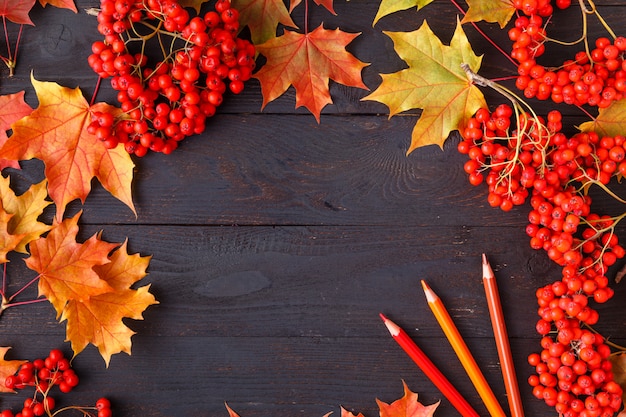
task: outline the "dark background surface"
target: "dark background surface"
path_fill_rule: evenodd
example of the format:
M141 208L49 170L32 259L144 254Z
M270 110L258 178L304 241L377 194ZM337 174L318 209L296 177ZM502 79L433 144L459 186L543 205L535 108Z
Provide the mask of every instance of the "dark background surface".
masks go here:
M368 92L331 83L332 104L324 109L320 124L303 109L294 109L295 93L292 89L262 110L259 82L252 80L240 96L228 96L204 134L187 140L170 156L151 154L137 161L134 194L138 217L96 184L85 205L70 204L68 215L82 208L81 239L103 230L103 238L114 243L129 238L129 251L153 256L146 280L161 303L146 310L143 321L128 321L134 331L132 355L113 355L109 368L91 345L73 361L82 384L62 401L87 405L104 395L111 399L115 416L226 416L225 401L243 417L319 417L331 411L338 414L340 407L377 417L376 397L388 403L402 396L402 379L428 405L443 397L397 346L378 317L380 311L404 327L483 417L488 414L427 306L418 280L425 279L443 300L504 408L508 409L481 280L481 254L486 252L497 275L526 412L529 417L556 413L533 397L525 381L531 370L525 361L528 354L540 349L536 330L536 288L560 278L560 269L542 253L531 249L524 231L528 205L504 213L487 205L485 187L470 187L462 168L465 157L456 153L457 136L453 134L442 149L431 145L406 155L419 110L388 119L385 105L360 99ZM83 10L98 3L78 0L79 13L37 5L30 15L36 26L24 28L16 75L11 79L3 68L0 94L25 90L30 105L37 105L28 77L80 88L89 99L97 81L86 61L92 42L98 39L95 20ZM415 30L425 19L446 45L455 27L457 9L447 0L388 16L372 27L378 1L335 1L336 16L311 3L309 25L362 33L347 47L358 59L372 64L363 70L363 79L372 92L380 83L379 73L395 72L403 67L384 31ZM35 359L58 347L71 354L64 332L48 302L7 310L0 319L0 346L12 346L9 359ZM468 25L464 26L477 54L485 54L481 74L487 77L511 76L516 69ZM612 301L600 307L599 330L619 341L624 331L624 285L613 285L617 293ZM573 40L580 36L580 12L574 7L554 18L547 30L555 38ZM620 1L598 1L600 12L617 31L623 27L626 9ZM11 172L17 190L43 177L41 164L29 160L21 172ZM8 269L12 288L17 288L33 276L16 256ZM508 50L507 34L496 25L480 24L485 32ZM594 202L597 212L612 214L624 209L600 195ZM551 48L550 62L557 65L579 49ZM585 120L581 112L563 107L568 128ZM0 408L16 407L25 396L0 396ZM435 415L442 417L458 415L444 398ZM97 100L112 101L113 91L104 82ZM490 104L505 102L490 91L484 91ZM295 10L294 21L302 26L304 7ZM588 31L592 39L604 33L594 24ZM536 108L541 111L555 107L545 102ZM9 24L13 41L17 26Z

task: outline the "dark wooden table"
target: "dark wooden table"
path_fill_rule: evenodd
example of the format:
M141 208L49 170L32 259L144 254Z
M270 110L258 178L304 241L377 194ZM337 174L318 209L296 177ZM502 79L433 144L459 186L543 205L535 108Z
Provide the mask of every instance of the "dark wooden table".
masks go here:
M536 288L560 278L560 269L541 251L531 250L525 232L527 205L507 213L488 207L485 187L470 187L462 167L465 158L456 151L458 136L454 133L442 149L432 145L405 155L419 110L388 119L385 105L360 100L368 92L331 83L332 104L325 108L319 125L307 111L296 109L293 89L261 111L260 85L252 79L241 96L228 96L204 134L187 140L171 155L151 154L137 162L134 192L138 218L97 184L84 206L73 202L68 213L83 209L81 239L101 230L106 241L121 242L128 237L130 251L153 256L146 280L161 303L146 310L145 320L127 322L137 333L133 338L132 355L114 355L108 369L94 347L89 347L73 361L82 383L72 394L71 402L87 405L103 394L112 400L115 416L226 416L225 401L243 417L320 417L329 412L339 413L339 405L368 417L378 416L376 397L388 403L402 396L402 379L428 405L443 397L397 346L378 317L380 311L401 324L482 415L488 414L427 306L419 281L423 278L440 294L504 408L508 409L481 280L481 253L487 253L498 279L526 412L529 417L556 413L534 398L525 380L531 371L526 355L540 349L536 331ZM79 12L36 6L30 16L37 26L24 29L16 75L11 79L3 69L0 94L25 90L28 103L37 104L28 76L82 89L89 98L97 81L86 61L92 42L98 38L95 22L83 9L99 5L92 0L77 0ZM381 83L379 75L403 68L383 30L414 30L426 19L446 44L454 30L456 10L450 2L437 1L423 9L390 15L372 28L379 1L335 1L336 17L312 4L309 27L337 28L362 34L347 48L361 60L372 64L363 70L364 82L373 90ZM7 310L0 319L0 346L12 346L10 358L34 359L59 346L70 355L63 324L58 324L49 303ZM600 306L599 330L619 341L626 323L622 308L626 295L623 283L610 303ZM488 78L510 74L516 70L469 26L465 28L477 53L485 54L482 74ZM578 11L574 7L550 29L555 37L573 39L579 36ZM623 1L598 1L601 12L616 29L622 28L626 13ZM21 172L12 172L17 189L43 177L40 163L28 161ZM480 24L484 31L507 47L506 33L494 25ZM10 265L11 276L33 276L16 257ZM17 407L25 396L0 396L0 408ZM442 417L458 415L445 397L435 415ZM598 196L598 211L619 212L620 207ZM569 126L585 119L578 112L564 108ZM114 92L104 83L97 99L110 101ZM294 12L294 21L302 22L303 6ZM485 92L490 103L502 101L491 92ZM596 26L590 28L590 37L602 33Z

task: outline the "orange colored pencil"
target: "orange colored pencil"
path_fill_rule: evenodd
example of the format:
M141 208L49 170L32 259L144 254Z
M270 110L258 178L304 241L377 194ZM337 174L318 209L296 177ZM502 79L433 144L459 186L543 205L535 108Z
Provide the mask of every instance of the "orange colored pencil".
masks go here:
M524 417L523 407L512 356L497 285L493 271L484 253L482 259L483 281L495 339L509 406L512 417Z
M458 411L462 417L479 417L479 415L440 371L419 347L413 341L405 331L381 313L380 316L393 338L398 344L416 364Z
M430 287L422 280L421 282L430 308L453 348L456 354L486 407L492 417L506 417L506 416L494 394L465 343L440 299Z

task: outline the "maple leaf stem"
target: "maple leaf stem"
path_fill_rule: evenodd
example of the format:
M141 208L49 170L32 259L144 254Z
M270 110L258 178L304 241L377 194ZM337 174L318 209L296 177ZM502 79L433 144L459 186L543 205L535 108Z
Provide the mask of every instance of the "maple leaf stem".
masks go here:
M94 89L94 92L91 99L90 103L90 107L94 105L97 95L98 94L102 79L102 78L100 75L97 80L96 85Z
M2 58L4 62L7 66L9 70L9 75L11 78L14 74L14 70L15 64L14 56L12 56L7 24L6 16L3 15L3 26L5 35L5 39L7 48L7 58ZM20 25L20 34L21 32L22 25Z
M517 68L518 64L512 57L491 39L485 32L481 30L475 22L470 22L476 31L484 38L497 50L502 54ZM466 12L455 0L450 0L453 5L465 16Z
M17 291L11 296L8 299L9 302L29 287L38 280L39 280L40 276L41 275L37 275L37 276L27 283L21 288Z
M8 301L3 298L2 303L0 306L0 313L5 310L11 307L14 307L22 305L26 305L47 301L47 298L39 298L25 301L17 302L13 302L13 303Z
M304 31L305 35L308 34L308 28L309 12L309 1L307 0L305 0L305 4L304 21Z

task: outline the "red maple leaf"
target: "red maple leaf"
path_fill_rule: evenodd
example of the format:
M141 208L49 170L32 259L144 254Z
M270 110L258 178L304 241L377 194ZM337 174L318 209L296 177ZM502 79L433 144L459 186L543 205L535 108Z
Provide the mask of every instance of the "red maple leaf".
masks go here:
M36 0L0 0L0 16L6 17L11 22L19 24L23 24L34 25L28 14L34 5Z
M263 97L263 107L284 93L292 84L296 91L296 107L304 106L314 115L319 124L321 111L326 105L332 103L329 91L329 78L344 85L368 89L361 79L361 71L367 64L362 62L346 51L345 47L360 34L345 33L339 29L327 30L321 26L305 35L292 31L287 31L282 35L257 46L257 50L266 57L267 61L254 77L260 81Z

